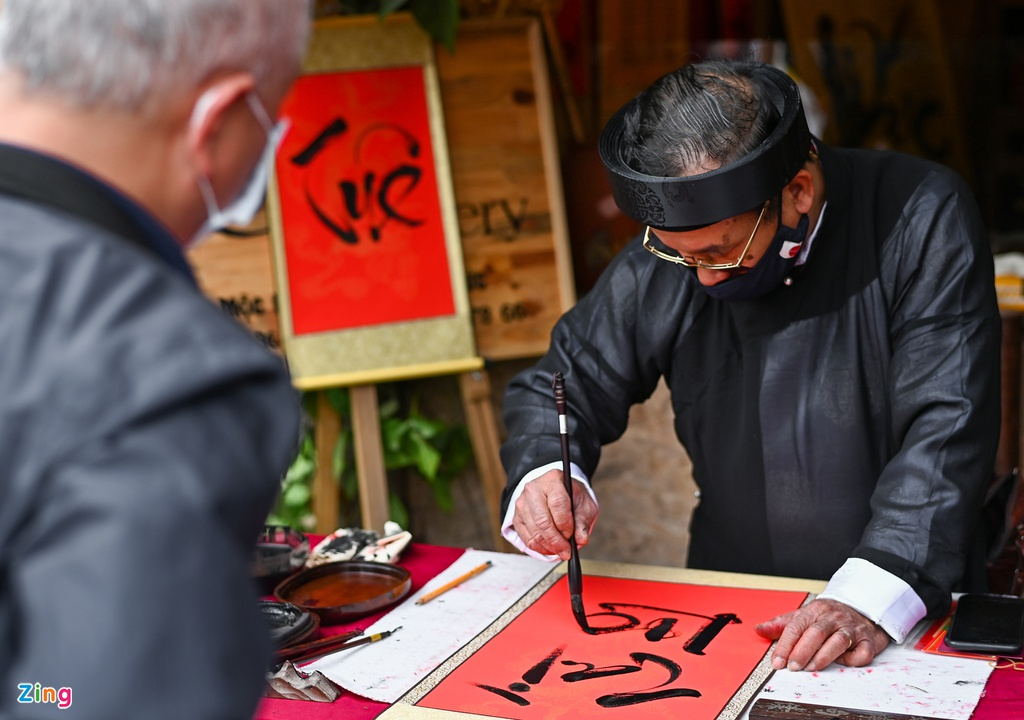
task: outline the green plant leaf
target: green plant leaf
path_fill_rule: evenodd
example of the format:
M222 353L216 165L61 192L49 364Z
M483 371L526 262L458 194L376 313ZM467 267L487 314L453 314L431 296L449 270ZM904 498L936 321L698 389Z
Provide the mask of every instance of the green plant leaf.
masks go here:
M441 461L441 452L428 443L425 439L418 435L410 435L412 449L411 454L417 470L425 479L430 480L436 478L438 469Z
M285 506L292 508L298 508L303 507L310 502L310 488L304 484L292 484L285 489L282 499Z
M408 417L406 422L411 432L415 432L425 438L430 439L435 437L447 429L447 425L442 421L429 419L418 415Z
M409 0L380 0L380 8L379 13L381 18L383 18L399 9L406 4Z
M389 507L390 519L398 524L404 529L408 529L409 517L408 512L404 504L396 494L390 492L389 497Z
M389 453L401 453L404 439L407 433L407 428L406 421L398 418L389 418L381 421L381 425L382 443L384 447L386 456Z
M417 21L432 38L443 45L452 54L455 50L455 39L459 16L459 5L458 0L409 0L407 7Z
M284 482L288 485L305 482L312 477L315 471L315 461L304 453L296 457L291 466L287 470Z
M335 411L343 418L349 418L351 414L351 406L349 393L346 388L329 388L323 391L326 395L328 402Z

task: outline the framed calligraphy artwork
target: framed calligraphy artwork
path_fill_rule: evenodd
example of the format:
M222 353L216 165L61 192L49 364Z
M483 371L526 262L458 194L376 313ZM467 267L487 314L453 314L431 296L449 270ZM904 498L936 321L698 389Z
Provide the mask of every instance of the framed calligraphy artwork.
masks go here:
M375 17L327 19L316 23L302 74L283 103L281 116L291 124L278 151L267 204L279 294L279 317L282 340L296 385L305 389L369 383L467 371L483 366L475 350L432 42L410 18L399 15L382 22Z
M448 713L468 713L474 716L524 720L592 718L605 715L632 719L685 717L689 720L713 720L720 717L765 658L771 643L754 633L755 624L799 607L808 595L803 591L716 586L586 575L584 598L590 632L582 631L572 619L567 581L564 576L414 703L421 717L449 717ZM751 697L768 673L748 687Z

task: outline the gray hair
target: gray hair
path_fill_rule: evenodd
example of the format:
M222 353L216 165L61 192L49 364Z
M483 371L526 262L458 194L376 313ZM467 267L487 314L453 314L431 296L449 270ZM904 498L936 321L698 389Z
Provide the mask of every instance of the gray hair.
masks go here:
M252 71L259 88L275 88L287 82L299 67L309 31L310 0L2 0L0 7L0 65L24 76L26 91L56 94L79 108L96 106L134 111L196 87L219 71Z
M753 71L761 64L751 61L713 60L687 66L662 77L635 99L623 120L628 162L634 170L661 177L675 177L695 175L730 163L748 154L769 135L779 120L778 111L769 100L764 83Z

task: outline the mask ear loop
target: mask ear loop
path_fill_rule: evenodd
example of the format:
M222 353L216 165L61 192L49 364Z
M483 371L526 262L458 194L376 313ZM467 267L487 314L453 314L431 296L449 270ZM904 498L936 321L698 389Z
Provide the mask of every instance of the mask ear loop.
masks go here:
M200 135L217 98L218 88L214 85L205 90L195 102L189 121L189 132L195 136ZM208 215L215 214L219 209L214 191L210 180L200 168L196 173L196 181L207 210ZM194 136L192 145L198 146L198 138Z

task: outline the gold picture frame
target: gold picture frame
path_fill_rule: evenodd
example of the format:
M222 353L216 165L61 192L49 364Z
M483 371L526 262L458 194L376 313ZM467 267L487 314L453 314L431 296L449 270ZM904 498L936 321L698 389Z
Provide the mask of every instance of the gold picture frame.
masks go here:
M356 385L471 371L484 366L475 348L433 44L410 16L398 13L382 21L373 16L325 19L315 24L301 75L282 107L282 117L292 124L278 152L268 191L267 209L278 291L281 337L295 385L301 389Z

